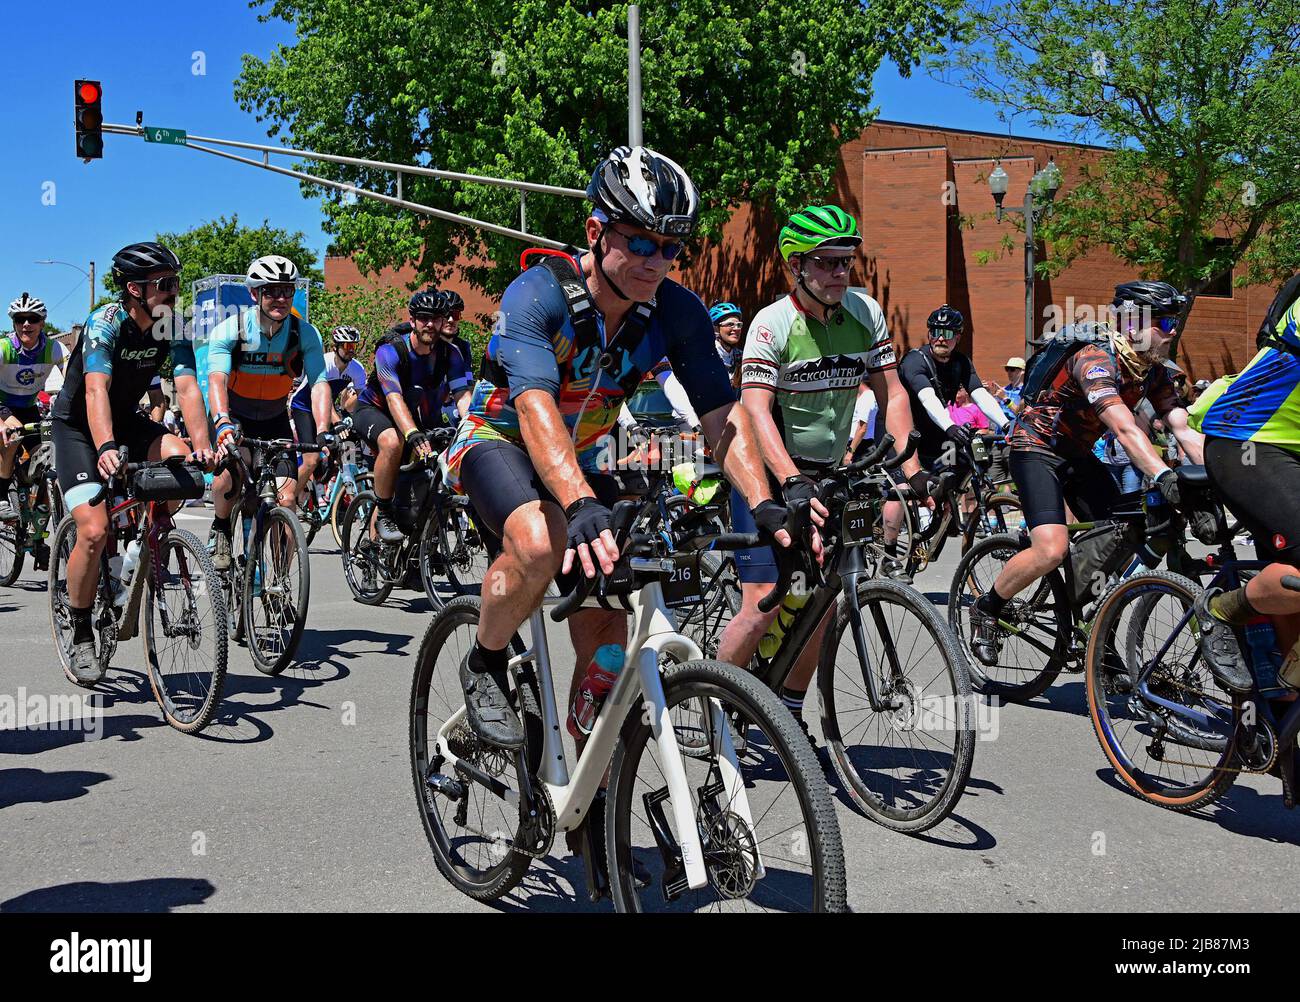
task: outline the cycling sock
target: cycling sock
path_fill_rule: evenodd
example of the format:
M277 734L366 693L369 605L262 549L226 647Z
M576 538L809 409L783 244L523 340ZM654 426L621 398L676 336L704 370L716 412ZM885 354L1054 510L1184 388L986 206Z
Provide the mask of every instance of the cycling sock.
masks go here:
M393 497L384 498L376 494L375 501L377 510L381 513L391 516L393 509Z
M884 542L883 548L886 555L892 558L896 558L898 554L898 542L896 538L893 542Z
M469 670L476 673L485 673L491 676L504 693L508 691L508 649L492 650L485 648L476 640L474 647L471 651L468 660Z
M995 587L990 587L989 591L977 599L976 603L982 612L995 617L1000 615L1009 601L998 594Z
M73 628L73 643L78 644L86 642L92 642L94 638L91 622L91 608L78 608L69 606L69 610Z
M1219 621L1234 625L1245 625L1249 620L1262 614L1255 610L1247 598L1245 586L1214 596L1208 604L1209 612Z
M232 521L230 514L224 517L213 516L212 528L227 537L232 536Z
M801 721L803 708L806 695L806 691L797 691L789 689L783 686L780 691L780 698L782 702L790 711L797 721Z

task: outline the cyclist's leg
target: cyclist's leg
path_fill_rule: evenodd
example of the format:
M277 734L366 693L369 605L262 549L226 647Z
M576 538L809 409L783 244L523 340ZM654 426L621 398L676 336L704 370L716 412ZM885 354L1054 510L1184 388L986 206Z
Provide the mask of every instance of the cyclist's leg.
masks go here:
M292 424L297 442L304 445L316 444L316 430L314 418L310 410L295 409L291 411ZM297 472L297 495L302 496L315 472L319 463L319 453L303 453Z
M353 414L353 429L375 455L373 485L376 503L371 529L388 542L400 541L403 534L394 519L393 500L403 449L403 443L389 416L380 409L365 403L359 403Z
M95 654L91 615L99 579L101 558L108 537L109 523L104 487L98 473L96 451L89 433L56 419L51 427L60 488L77 528L76 541L66 567L68 599L73 631L70 668L80 681L92 682L101 677Z
M1300 496L1300 458L1287 450L1266 444L1252 443L1252 462L1247 462L1242 442L1225 439L1208 439L1205 448L1205 464L1218 493L1227 508L1252 531L1258 559L1272 561L1237 594L1229 592L1212 600L1210 612L1227 622L1234 606L1244 613L1252 611L1271 616L1283 656L1300 641L1300 594L1285 588L1281 582L1288 575L1300 576L1300 534L1294 516L1295 499Z
M737 576L741 584L742 602L741 607L726 626L719 641L717 659L746 668L758 649L759 643L779 613L779 608L766 613L759 610L758 604L772 589L778 578L775 558L770 547L762 546L735 552ZM732 532L752 533L757 531L752 512L739 492L733 488L731 503Z
M508 645L516 630L540 604L548 586L560 568L567 540L565 515L540 482L524 450L506 441L474 442L464 450L458 466L461 486L472 502L490 554L495 555L482 584L482 603L475 645L462 666L468 721L475 732L492 744L517 748L523 741L522 727L506 700Z
M21 443L18 436L8 445L0 444L0 518L16 518L19 512L10 510L9 497L10 486L15 472L14 461ZM24 424L38 421L40 417L38 407L23 408L12 408L10 416L5 419L3 423L6 429L17 436L18 430Z

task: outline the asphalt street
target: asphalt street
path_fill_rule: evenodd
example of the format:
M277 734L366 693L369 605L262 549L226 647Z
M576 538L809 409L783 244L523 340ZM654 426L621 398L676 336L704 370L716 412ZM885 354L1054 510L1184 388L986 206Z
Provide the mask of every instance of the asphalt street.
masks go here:
M424 595L399 591L380 609L353 602L327 527L313 547L310 616L298 664L277 679L259 674L244 648L233 647L219 719L197 738L167 728L148 688L140 639L122 643L103 693L102 727L92 741L81 730L27 727L34 705L67 715L62 698L82 694L63 678L52 646L44 575L27 569L15 588L0 589L0 700L11 712L0 728L0 910L552 911L592 909L583 892L581 861L566 854L563 839L509 897L491 907L454 892L434 866L419 820L409 770L407 716L413 659L432 614ZM950 819L922 837L901 836L874 825L837 797L854 910L1168 911L1293 909L1300 870L1300 818L1284 809L1276 779L1243 776L1225 799L1198 815L1180 815L1144 804L1119 786L1092 733L1080 675L1065 675L1033 705L1002 708L995 739L978 742L969 788ZM957 555L953 552L918 579L918 587L942 606ZM559 678L565 678L573 657L564 630L550 635ZM209 513L191 508L181 524L205 538Z

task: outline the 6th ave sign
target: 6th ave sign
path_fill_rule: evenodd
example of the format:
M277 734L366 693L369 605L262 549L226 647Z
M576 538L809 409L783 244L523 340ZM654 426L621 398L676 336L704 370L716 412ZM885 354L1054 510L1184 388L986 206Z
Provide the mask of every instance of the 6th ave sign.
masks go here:
M183 146L187 144L187 134L185 130L159 127L143 127L143 136L146 142L150 142Z

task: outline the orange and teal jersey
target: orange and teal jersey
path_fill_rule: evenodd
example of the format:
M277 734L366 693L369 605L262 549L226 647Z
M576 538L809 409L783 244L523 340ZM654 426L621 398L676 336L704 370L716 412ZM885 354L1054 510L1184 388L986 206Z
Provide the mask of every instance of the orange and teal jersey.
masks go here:
M316 327L290 314L274 334L268 336L260 327L258 308L244 309L222 321L212 332L208 352L208 370L210 374L219 372L228 374L229 412L238 419L265 420L283 413L298 376L304 376L309 386L326 380L326 369L322 339ZM291 344L291 328L296 321L298 328L297 344Z
M625 398L634 392L644 375L666 358L699 415L734 402L729 380L713 346L714 336L708 312L698 297L677 283L665 278L652 302L635 305L617 334L609 334L598 311L595 324L583 324L584 333L575 332L563 289L549 268L534 266L516 278L503 295L499 320L485 352L481 375L474 388L468 413L447 455L448 483L459 491L459 467L468 450L483 441L505 441L523 445L515 399L528 390L542 390L552 396L571 437L580 466L589 473L605 469L610 460L609 435Z

